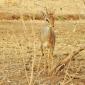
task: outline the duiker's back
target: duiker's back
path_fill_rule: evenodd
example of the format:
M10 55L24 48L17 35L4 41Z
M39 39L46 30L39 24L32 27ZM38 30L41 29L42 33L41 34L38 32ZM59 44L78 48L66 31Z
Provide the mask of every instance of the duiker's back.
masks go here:
M48 40L48 36L50 31L48 26L44 27L41 29L41 41L43 42Z
M55 34L52 28L53 27L45 26L47 27L43 27L41 30L41 41L43 45L43 46L47 47L45 46L50 47L48 46L53 45L54 47L55 43Z
M41 34L40 38L41 42L41 47L42 55L44 55L43 49L44 50L45 50L44 47L48 47L49 49L48 48L49 52L49 56L52 56L53 54L53 52L55 44L55 39L54 26L54 17L53 13L49 13L46 9L46 13L45 14L43 13L44 18L45 22L44 26L42 27L41 31L40 35Z

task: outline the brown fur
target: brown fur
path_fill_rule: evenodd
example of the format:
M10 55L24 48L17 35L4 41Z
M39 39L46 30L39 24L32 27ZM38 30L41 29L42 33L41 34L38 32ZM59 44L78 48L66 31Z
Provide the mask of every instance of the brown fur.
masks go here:
M54 19L53 14L49 13L51 14L47 14L45 18L45 19L48 23L47 27L44 27L41 31L41 49L42 55L44 55L44 51L43 53L44 48L43 44L47 42L47 46L45 47L48 47L50 51L49 53L49 57L50 55L53 56L53 52L55 45L55 35L53 27L54 29ZM45 31L42 31L43 30ZM44 34L45 34L45 35L44 36ZM42 37L43 37L43 38L42 39Z

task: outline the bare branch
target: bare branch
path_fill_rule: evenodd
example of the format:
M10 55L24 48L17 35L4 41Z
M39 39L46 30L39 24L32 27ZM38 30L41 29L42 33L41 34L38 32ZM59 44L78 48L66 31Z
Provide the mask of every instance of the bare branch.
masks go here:
M79 50L78 48L75 52L74 50L70 55L69 53L69 56L64 59L65 60L60 61L58 65L57 65L51 70L50 74L52 74L55 70L56 72L57 73L63 69L64 69L67 64L68 64L71 59L72 61L72 57L73 58L77 55L82 51L85 50L85 46L81 46L80 48L79 46Z

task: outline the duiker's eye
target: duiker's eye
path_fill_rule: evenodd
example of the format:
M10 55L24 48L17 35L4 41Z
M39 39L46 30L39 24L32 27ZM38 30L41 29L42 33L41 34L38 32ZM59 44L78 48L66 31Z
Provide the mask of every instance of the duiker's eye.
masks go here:
M48 21L50 20L46 19L47 22L50 22Z

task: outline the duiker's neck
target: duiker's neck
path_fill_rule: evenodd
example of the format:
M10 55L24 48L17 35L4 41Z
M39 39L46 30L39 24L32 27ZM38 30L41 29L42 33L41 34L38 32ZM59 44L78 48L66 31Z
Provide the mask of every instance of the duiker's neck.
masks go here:
M44 26L50 28L48 29L53 28L52 25L47 22L45 22Z

